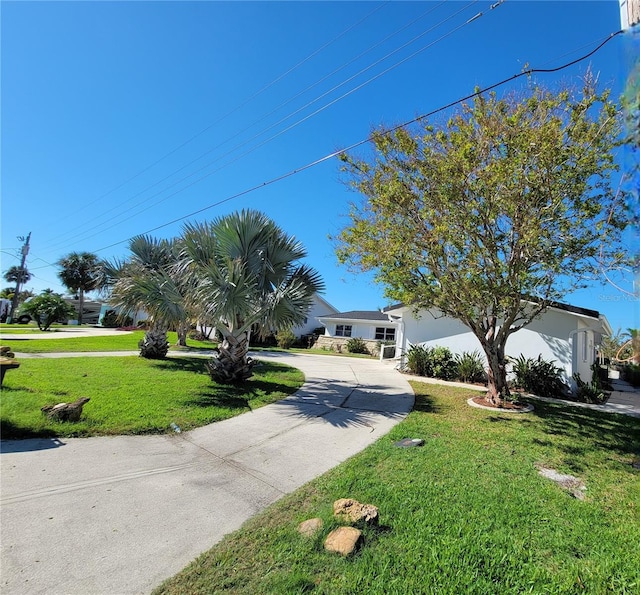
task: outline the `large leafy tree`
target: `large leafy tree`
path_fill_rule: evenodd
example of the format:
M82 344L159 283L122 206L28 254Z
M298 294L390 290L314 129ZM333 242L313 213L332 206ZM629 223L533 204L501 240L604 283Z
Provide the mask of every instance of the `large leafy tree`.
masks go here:
M130 242L129 248L132 255L126 260L105 264L105 284L110 290L109 303L125 313L142 309L146 311L152 321L152 325L140 343L141 355L148 358L155 359L164 357L168 350L167 329L177 327L180 344L185 345L189 316L184 297L186 287L177 265L179 249L177 240L155 239L149 236L136 236Z
M464 323L477 338L488 360L488 401L498 405L508 394L505 348L509 336L529 323L547 307L598 274L603 262L613 265L624 257L622 233L628 221L624 195L614 192L610 178L617 168L614 155L620 132L618 107L587 78L580 90L563 89L555 93L535 87L518 96L479 95L440 126L374 132L372 158L342 157L348 181L365 197L361 204L351 205L351 221L338 236L338 257L358 270L375 271L389 298L421 308L434 308Z
M251 329L256 326L266 332L286 329L302 322L312 303L313 293L323 290L323 284L316 270L298 262L306 256L305 248L294 237L289 236L264 214L249 209L217 219L210 223L186 225L182 237L181 268L189 277L193 290L189 298L203 320L216 328L222 339L215 356L209 363L210 375L219 383L235 383L244 381L252 375L253 361L247 356Z
M45 289L40 295L28 299L20 308L19 315L27 314L36 320L39 330L47 331L54 322L64 321L75 314L75 309L58 294L49 289Z
M78 323L82 325L85 293L99 288L103 279L103 270L102 263L95 254L87 252L72 252L58 261L57 264L61 269L57 275L70 292L78 295L79 300L78 313Z

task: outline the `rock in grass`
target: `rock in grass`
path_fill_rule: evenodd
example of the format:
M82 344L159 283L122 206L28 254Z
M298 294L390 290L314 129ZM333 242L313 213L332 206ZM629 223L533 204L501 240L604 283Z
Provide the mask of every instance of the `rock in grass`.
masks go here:
M359 529L352 527L339 527L330 533L326 538L324 546L327 551L339 553L340 555L347 556L356 550L360 545L362 541L362 534Z
M323 526L323 521L319 518L313 518L304 521L298 525L298 532L306 537L311 537L321 530Z
M356 500L349 498L343 498L335 501L333 505L334 516L342 521L357 525L377 525L379 518L379 511L377 507L371 504L362 504Z
M42 411L51 419L62 421L70 421L75 422L79 421L83 407L91 398L83 397L72 403L61 403L54 405L48 405L41 408Z
M540 475L555 482L570 493L574 498L581 500L585 500L585 495L586 487L580 479L574 476L566 474L562 474L555 470L538 464L536 466Z

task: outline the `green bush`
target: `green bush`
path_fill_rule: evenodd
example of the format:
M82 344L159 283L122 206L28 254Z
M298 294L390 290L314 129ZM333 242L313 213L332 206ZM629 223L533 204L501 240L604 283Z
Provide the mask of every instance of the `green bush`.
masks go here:
M369 354L369 351L365 342L362 338L355 337L349 339L346 343L346 347L348 352L356 354Z
M457 366L457 378L464 382L470 382L474 383L479 382L484 382L486 379L486 374L484 366L484 360L481 353L477 350L470 352L464 352L455 356L455 362Z
M437 378L445 380L449 380L456 377L457 367L455 360L450 350L446 347L439 346L431 347L420 345L414 345L410 349L407 355L408 359L408 368L410 372L418 375Z
M125 326L125 327L133 325L133 318L129 316L124 316L118 315L115 310L107 310L102 319L102 326L108 328L116 328Z
M284 349L288 349L296 342L297 338L290 329L286 329L278 332L276 336L277 343L278 347Z
M587 383L582 380L578 373L574 373L573 378L577 385L577 389L574 396L576 401L580 402L597 404L601 404L607 401L609 396L604 390L598 381L594 380L590 383Z
M48 330L53 323L59 321L64 322L68 319L76 315L75 309L67 302L63 298L60 294L55 293L50 290L45 290L41 294L26 301L21 307L18 313L18 317L27 314L33 318L37 323L40 330Z
M538 396L555 398L564 397L569 394L569 388L563 381L561 376L562 368L555 366L553 361L545 361L540 354L537 359L529 358L525 358L522 354L517 358L512 360L513 363L512 370L515 376L515 386Z
M422 376L426 376L426 365L429 349L421 345L412 345L407 354L407 368L410 373Z
M431 376L441 379L450 380L456 377L457 368L455 360L451 351L447 347L437 346L431 350L428 360L428 363L431 369Z
M640 365L634 364L627 364L622 368L621 373L621 378L627 382L635 387L640 386Z

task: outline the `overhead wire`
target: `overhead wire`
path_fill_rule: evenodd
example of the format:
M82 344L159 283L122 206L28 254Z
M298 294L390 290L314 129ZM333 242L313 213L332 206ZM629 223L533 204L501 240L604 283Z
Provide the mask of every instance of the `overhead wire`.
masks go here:
M485 87L440 107L385 130L388 133L421 121L480 95L523 77L535 74L547 74L561 71L587 59L596 53L616 36L624 32L620 30L611 34L605 39L593 50L582 56L555 68L529 68L493 84ZM346 153L374 139L371 135L348 146L327 154L320 158L266 181L234 194L190 213L149 229L136 235L146 235L202 213L215 207L265 187L271 185L316 166L341 154ZM106 250L129 241L131 237L100 248L95 252Z
M391 0L387 0L376 7L371 11L328 41L323 44L304 58L272 80L232 109L228 111L204 128L181 143L177 146L142 169L135 174L104 193L94 200L82 206L77 212L80 212L97 203L142 175L201 136L215 126L244 107L272 87L331 45L346 35L388 4Z
M121 203L101 213L100 217L114 211L120 211L111 217L90 227L84 227L84 237L76 240L81 241L97 234L89 234L91 231L102 228L109 222L119 218L146 203L218 162L293 116L353 79L410 44L447 21L465 9L461 9L401 46L344 81L261 131L242 143L238 144L221 155L190 173L124 210L120 210ZM406 25L397 30L332 72L281 104L259 119L217 145L166 176L141 190L125 202L128 202L172 177L176 174L198 161L203 157L232 140L250 128L289 103L294 99L312 88L322 81L343 69L348 65L368 53L373 49L416 22L446 2L445 0L423 13ZM103 232L167 200L176 193L173 193L163 199L155 202L152 206L139 210L131 216L120 220L116 224L103 229ZM49 249L67 243L66 238L71 232L58 236L61 240L48 245ZM213 171L210 175L229 165L225 164ZM303 122L307 118L297 122L294 126L289 126L288 130ZM480 0L473 0L466 6L469 7ZM362 18L358 23L363 22ZM238 160L234 159L230 163Z
M433 7L423 12L417 17L356 56L350 60L288 99L244 128L223 141L159 180L141 190L125 201L129 202L170 178L245 132L297 98L315 87L328 78L339 72L377 47L423 18L448 0L443 0ZM116 205L112 208L103 212L98 216L102 217L114 211L121 211L117 214L106 220L84 229L85 233L95 230L131 211L143 204L169 190L181 182L193 176L260 136L280 123L291 117L309 105L307 104L240 144L186 176L176 181L154 194L124 210L120 210L121 204ZM286 74L293 71L296 67L304 63L311 57L347 33L356 26L372 15L374 10L364 17L300 62L295 67L288 70ZM54 248L66 242L66 238L74 232L68 232L59 236L60 240L47 246ZM275 82L285 76L284 74L262 90L265 90ZM324 93L310 103L317 101L327 93ZM238 110L232 110L228 115ZM220 122L225 116L215 122ZM248 100L242 104L247 104Z
M175 175L239 136L278 111L285 106L353 63L371 51L399 33L417 22L446 2L447 0L442 1L425 11L420 15L367 49L316 81L294 95L237 132L220 143L211 148L159 180L147 186L129 198L126 202L129 202L153 188L168 180ZM234 147L214 160L207 163L206 165L164 188L159 192L150 196L127 209L112 217L85 230L90 231L97 229L112 220L132 210L175 186L177 184L196 174L262 135L281 123L351 80L368 69L363 69L355 75L309 102L268 127L242 143ZM102 212L99 216L103 216L115 211L119 210L121 205L115 205L114 207ZM336 37L333 42L344 34L349 30L345 30L340 36ZM394 53L393 51L391 54L387 54L383 59L385 59ZM203 132L214 126L212 125L201 131ZM229 115L238 110L233 110L225 115ZM59 237L66 237L70 232ZM307 60L303 60L298 65L302 64ZM53 245L54 248L62 242ZM222 118L216 121L216 123L220 122ZM318 53L316 50L312 56ZM246 100L240 107L246 104ZM328 43L321 47L325 48ZM365 19L361 19L358 24L364 20ZM374 13L370 13L366 18ZM292 72L292 68L287 72ZM187 144L183 143L181 147Z
M224 168L306 121L369 84L427 49L435 45L478 18L482 13L477 14L435 40L417 50L394 64L304 117L300 119L236 157L163 198L123 219L107 227L103 226L109 222L119 218L147 202L161 195L177 185L185 181L258 138L276 126L284 122L291 117L380 63L400 51L478 2L480 0L473 0L462 8L443 19L438 23L384 56L306 104L247 140L237 145L225 153L141 201L107 220L85 229L85 235L77 238L77 242L82 241L109 230L134 217L166 201L181 192L207 178ZM195 162L198 158L176 171L178 171ZM88 233L101 228L95 235ZM174 172L162 180L168 179ZM50 246L55 247L62 242ZM153 184L148 189L158 184Z

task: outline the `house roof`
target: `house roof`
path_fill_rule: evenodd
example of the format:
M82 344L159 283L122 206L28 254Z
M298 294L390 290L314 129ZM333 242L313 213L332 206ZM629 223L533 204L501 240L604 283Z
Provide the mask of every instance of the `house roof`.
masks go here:
M596 319L600 319L600 314L598 311L594 310L557 302L549 302L549 307ZM399 309L407 305L403 303L398 303L384 308L382 312L388 312ZM527 301L536 302L536 298L522 298Z
M322 316L318 319L336 319L355 320L380 321L389 322L389 316L379 311L367 311L355 310L345 312Z

